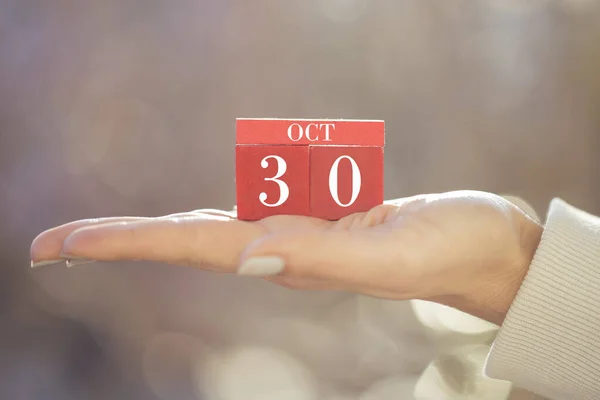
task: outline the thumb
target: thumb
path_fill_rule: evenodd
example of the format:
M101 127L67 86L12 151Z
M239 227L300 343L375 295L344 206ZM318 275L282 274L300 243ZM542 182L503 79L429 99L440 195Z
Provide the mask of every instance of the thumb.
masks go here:
M279 275L300 278L327 280L350 285L361 285L377 279L386 279L394 263L394 254L398 254L398 245L390 245L389 233L380 232L329 230L305 231L269 234L251 243L242 254L238 274L264 277Z

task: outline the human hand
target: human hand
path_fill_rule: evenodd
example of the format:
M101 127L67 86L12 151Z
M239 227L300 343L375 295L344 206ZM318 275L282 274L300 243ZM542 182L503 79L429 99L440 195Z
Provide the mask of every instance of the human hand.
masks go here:
M389 201L364 213L357 213L334 222L299 216L274 216L255 222L238 221L234 213L217 210L203 210L154 218L120 217L77 221L44 232L35 239L31 247L32 267L62 260L84 260L109 261L151 261L195 267L216 272L226 272L259 277L287 287L308 290L334 290L349 291L380 298L401 300L414 299L429 300L450 306L500 325L520 286L540 240L542 227L522 210L504 198L489 193L472 191L459 191L439 194L422 195Z

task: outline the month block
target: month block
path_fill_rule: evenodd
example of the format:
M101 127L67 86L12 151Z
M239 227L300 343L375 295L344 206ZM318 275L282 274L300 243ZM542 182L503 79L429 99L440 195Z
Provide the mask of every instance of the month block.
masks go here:
M236 120L236 175L238 220L256 220L275 215L305 215L331 220L336 220L352 213L366 211L383 202L383 168L385 137L384 121L371 120L286 119L245 118Z
M367 211L374 207L383 203L383 181L384 155L383 148L377 147L343 146L311 146L310 151L310 196L311 216L324 219L336 220L353 213Z
M237 204L238 218L244 220L257 220L277 214L310 215L309 174L309 147L275 146L236 146L236 170Z
M384 121L359 120L297 119L237 119L236 128L237 144L244 144L265 145L269 144L276 145L304 146L311 145L348 145L385 147Z

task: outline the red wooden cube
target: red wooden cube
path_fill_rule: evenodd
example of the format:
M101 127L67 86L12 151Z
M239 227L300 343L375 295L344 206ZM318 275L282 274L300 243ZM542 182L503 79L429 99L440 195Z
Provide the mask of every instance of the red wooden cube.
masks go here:
M259 220L266 217L279 214L300 215L310 215L309 174L309 146L272 146L238 145L236 151L237 212L240 220Z
M308 215L325 219L335 220L352 213L367 210L383 202L383 149L385 142L384 121L351 120L263 119L237 119L236 124L236 175L238 220L257 220L268 216L281 214Z
M374 207L383 203L383 164L384 156L382 147L339 146L312 146L310 152L310 196L311 216L324 219L336 220L353 213L367 211Z

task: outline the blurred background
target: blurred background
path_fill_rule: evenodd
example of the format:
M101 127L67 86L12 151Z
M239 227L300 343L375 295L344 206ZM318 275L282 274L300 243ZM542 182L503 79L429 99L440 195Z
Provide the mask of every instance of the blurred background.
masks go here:
M269 117L385 119L387 131L385 170L386 198L459 189L476 189L517 195L529 201L543 217L550 199L557 196L594 214L600 212L600 0L304 0L293 1L111 0L85 1L0 0L0 399L288 400L507 399L511 387L478 376L496 328L452 310L421 302L388 302L344 294L296 292L251 280L153 264L94 264L68 269L61 265L30 271L28 244L40 231L74 219L118 215L154 216L200 208L232 208L235 200L234 169L235 117Z

